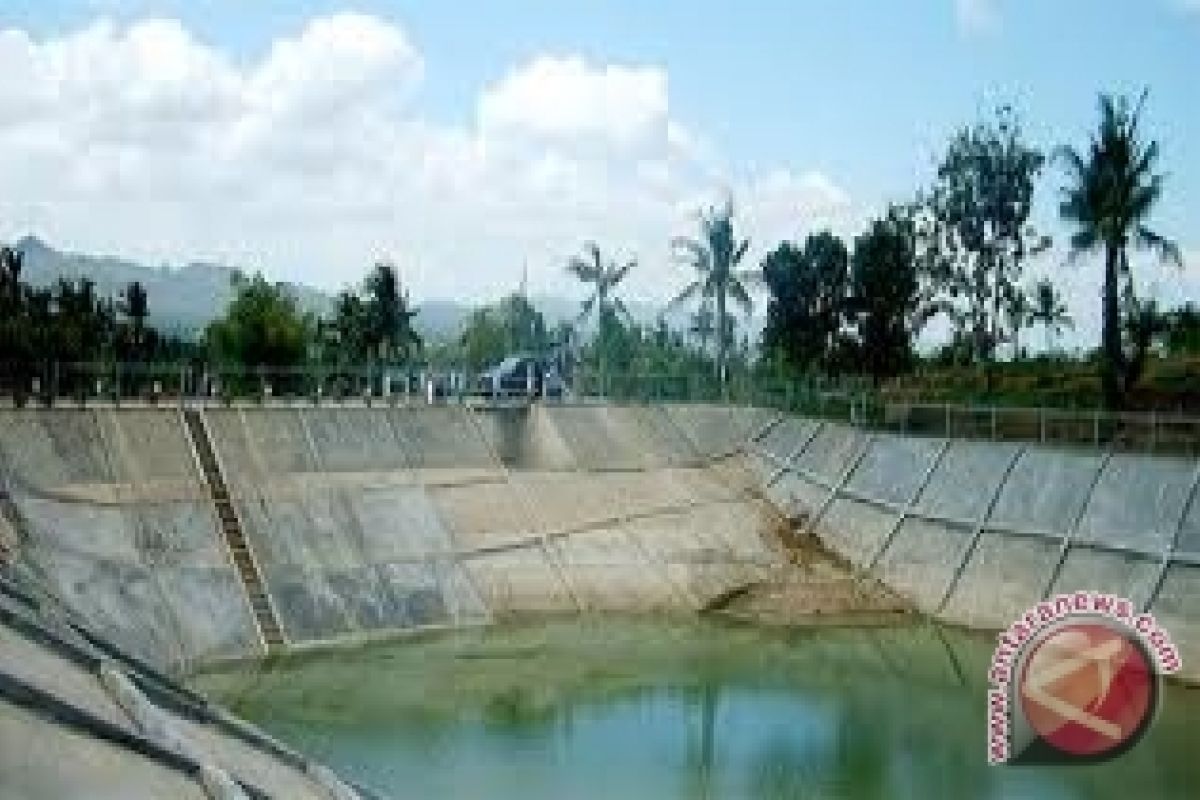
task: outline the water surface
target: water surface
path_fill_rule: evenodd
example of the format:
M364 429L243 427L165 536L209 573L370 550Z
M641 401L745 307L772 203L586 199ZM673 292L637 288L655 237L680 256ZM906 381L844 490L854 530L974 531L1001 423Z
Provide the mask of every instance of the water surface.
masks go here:
M199 687L292 745L360 782L395 798L519 798L523 800L629 798L1047 798L1187 798L1200 796L1200 691L1168 686L1157 724L1135 750L1110 765L1069 768L992 768L985 763L985 671L990 652L988 639L925 625L908 628L850 628L764 629L712 621L639 619L603 616L537 622L427 635L399 642L288 658L255 672L216 672L198 678Z

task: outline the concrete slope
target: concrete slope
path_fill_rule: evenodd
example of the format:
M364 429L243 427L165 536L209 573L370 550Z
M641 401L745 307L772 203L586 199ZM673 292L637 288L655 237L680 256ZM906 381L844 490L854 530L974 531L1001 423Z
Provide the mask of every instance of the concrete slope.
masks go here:
M1004 629L1025 609L1051 594L1086 589L1116 593L1153 612L1170 631L1183 656L1185 680L1200 680L1200 464L1195 459L974 441L950 441L870 433L838 424L786 420L750 446L753 469L775 505L864 572L871 572L929 614L977 628Z

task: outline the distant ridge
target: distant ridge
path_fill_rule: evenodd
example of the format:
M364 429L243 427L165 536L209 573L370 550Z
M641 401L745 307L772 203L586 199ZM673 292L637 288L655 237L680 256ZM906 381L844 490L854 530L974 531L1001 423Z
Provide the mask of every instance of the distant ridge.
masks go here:
M10 245L25 253L22 279L34 286L50 286L61 277L73 280L86 276L95 282L99 294L116 297L129 282L139 281L146 287L149 298L152 324L176 335L193 338L213 319L222 313L233 294L230 281L236 267L206 262L192 262L179 266L149 266L117 257L73 253L57 249L34 235L26 235ZM453 300L417 300L416 330L428 341L454 339L460 334L472 310L472 305ZM548 295L531 295L530 302L544 314L549 325L576 320L580 307L580 300ZM307 285L289 283L304 308L317 313L326 314L333 303L330 295ZM660 305L632 300L625 301L635 322L648 326L655 325L662 310ZM667 318L671 328L681 329L687 326L688 310L672 311ZM758 319L751 319L748 330L756 330L762 325Z

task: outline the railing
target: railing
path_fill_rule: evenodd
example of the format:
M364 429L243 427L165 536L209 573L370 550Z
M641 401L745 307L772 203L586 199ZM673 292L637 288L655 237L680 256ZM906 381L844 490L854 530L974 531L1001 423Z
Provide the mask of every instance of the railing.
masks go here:
M504 391L480 391L479 374L453 369L371 367L237 368L167 364L51 364L0 368L0 406L56 405L187 404L357 405L472 404L527 402L586 404L605 402L627 404L683 403L757 406L879 430L927 436L1061 444L1200 456L1200 418L1171 413L1136 412L893 402L862 381L796 380L734 374L724 385L708 374L635 374L578 370L557 390L544 397L535 385L507 386Z

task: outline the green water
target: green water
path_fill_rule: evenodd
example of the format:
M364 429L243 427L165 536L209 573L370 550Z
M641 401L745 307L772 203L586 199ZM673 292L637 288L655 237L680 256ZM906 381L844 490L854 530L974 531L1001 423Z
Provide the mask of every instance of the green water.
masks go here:
M1156 725L1135 750L1109 765L1067 768L993 768L985 764L985 671L991 648L986 639L931 627L773 630L713 622L587 617L425 636L397 643L290 658L256 673L213 673L198 678L199 687L304 752L388 796L400 798L623 798L1122 798L1191 798L1200 796L1200 691L1168 686Z

